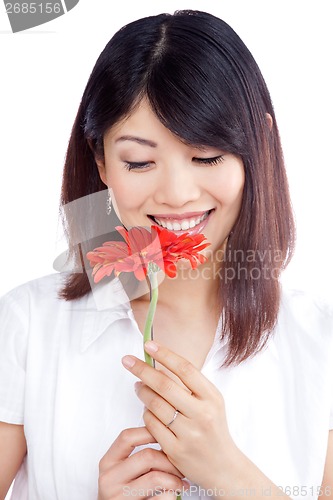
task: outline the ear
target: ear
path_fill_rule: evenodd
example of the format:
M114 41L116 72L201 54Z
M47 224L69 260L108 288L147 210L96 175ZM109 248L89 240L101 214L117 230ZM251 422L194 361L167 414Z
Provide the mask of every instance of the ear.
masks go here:
M104 159L101 159L99 156L98 158L95 154L95 160L99 173L101 179L103 183L107 186L106 169Z
M272 129L273 127L273 120L272 116L268 113L266 113L266 117L267 123L271 132Z
M106 175L106 171L104 158L97 154L94 150L93 144L92 143L90 139L88 139L88 143L95 160L99 173L101 179L103 183L107 186Z

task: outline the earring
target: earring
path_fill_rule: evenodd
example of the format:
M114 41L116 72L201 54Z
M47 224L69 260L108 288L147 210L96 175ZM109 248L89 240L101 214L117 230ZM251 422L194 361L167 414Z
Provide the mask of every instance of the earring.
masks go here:
M112 204L111 191L109 190L108 189L107 206L106 211L107 215L110 215L112 211Z

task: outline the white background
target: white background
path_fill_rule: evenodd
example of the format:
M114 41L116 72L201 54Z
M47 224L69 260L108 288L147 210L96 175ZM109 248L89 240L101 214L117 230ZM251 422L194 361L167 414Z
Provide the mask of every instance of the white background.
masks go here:
M238 33L253 53L261 68L271 93L282 138L298 229L298 244L294 261L285 275L285 280L293 287L309 288L322 295L330 296L333 275L331 262L332 256L332 139L333 84L332 61L333 33L331 23L331 1L205 0L155 0L145 7L139 2L113 2L109 0L81 0L77 6L67 14L47 24L13 35L2 4L0 16L0 142L1 185L0 190L1 237L0 250L0 295L22 282L53 272L53 260L64 245L58 214L62 166L70 131L83 90L96 58L114 32L124 24L139 17L186 8L206 10L226 20Z
M77 6L67 14L45 25L12 35L2 2L0 8L0 157L1 173L0 196L1 232L0 249L0 295L23 282L53 272L52 263L59 251L64 248L58 214L62 166L70 131L83 90L95 60L113 33L125 23L146 15L186 8L205 10L223 18L235 29L253 53L262 70L272 95L282 138L298 230L297 253L284 278L291 286L309 289L330 298L333 278L332 257L332 144L333 79L332 64L333 33L331 23L331 1L278 0L273 1L261 0L187 0L155 0L144 6L140 1L114 2L110 0L81 0Z

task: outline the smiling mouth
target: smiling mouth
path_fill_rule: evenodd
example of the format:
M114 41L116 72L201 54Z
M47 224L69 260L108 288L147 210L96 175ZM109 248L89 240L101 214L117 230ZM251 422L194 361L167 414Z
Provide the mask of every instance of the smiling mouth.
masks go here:
M147 215L154 223L163 228L167 229L171 231L185 231L190 230L198 226L212 213L214 209L211 209L199 215L181 218L178 216L174 218L170 216L166 217L161 216L157 216Z

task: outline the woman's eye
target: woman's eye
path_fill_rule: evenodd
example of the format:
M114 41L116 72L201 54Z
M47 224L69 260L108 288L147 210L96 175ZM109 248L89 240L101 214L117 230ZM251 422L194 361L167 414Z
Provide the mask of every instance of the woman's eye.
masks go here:
M125 164L125 168L128 170L138 169L137 170L148 168L150 165L151 167L151 162L132 162L126 161Z
M151 167L151 166L153 162L148 161L146 162L135 162L125 161L125 168L130 171L133 170L143 170L148 168ZM224 159L224 155L219 155L215 157L206 158L202 158L194 157L193 160L194 161L200 164L209 165L215 165L223 161Z
M201 164L215 165L223 161L224 159L224 155L219 155L219 156L208 158L193 158L193 160Z

